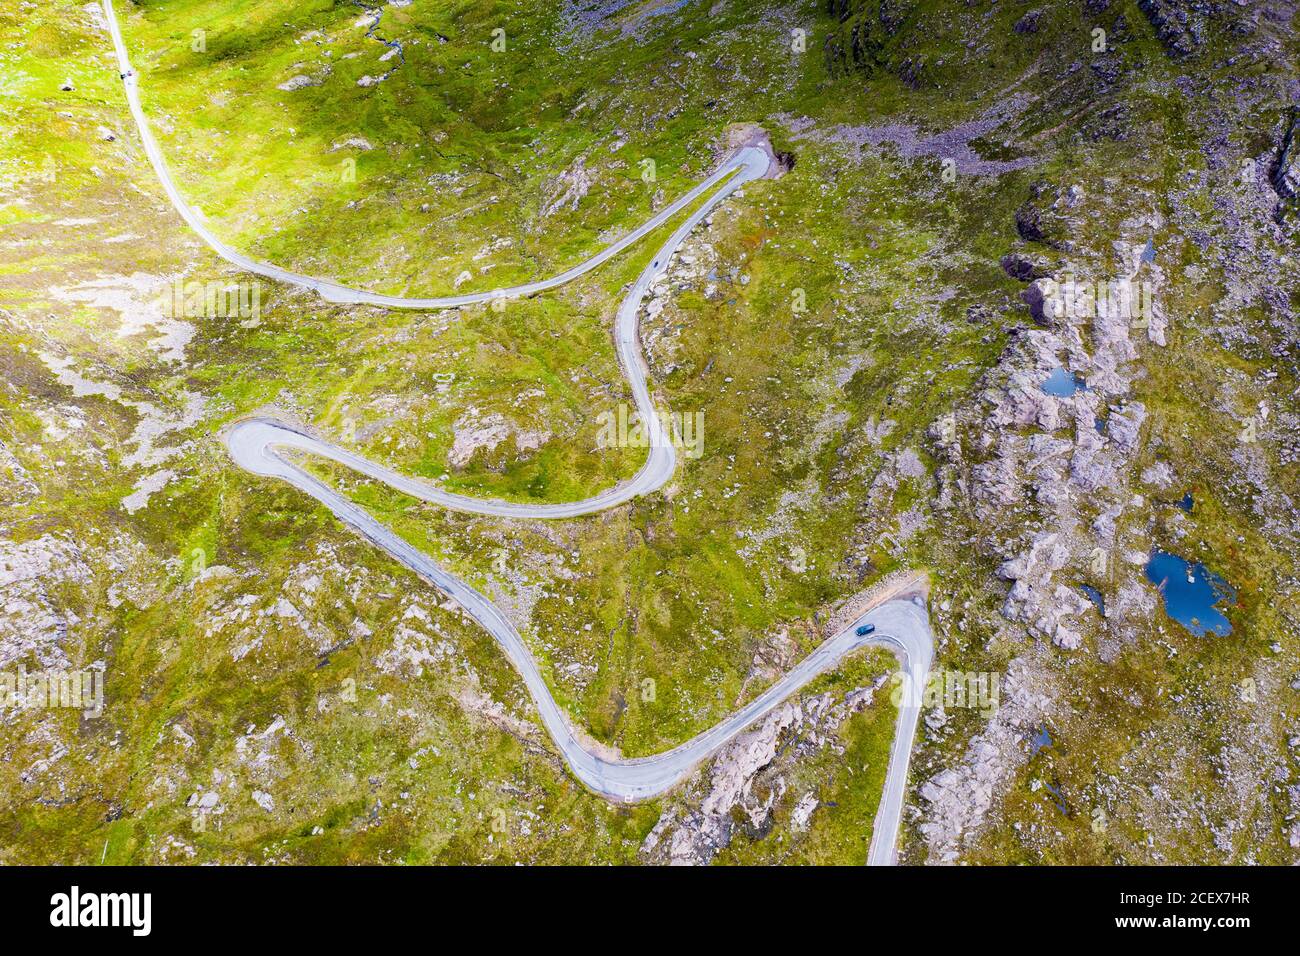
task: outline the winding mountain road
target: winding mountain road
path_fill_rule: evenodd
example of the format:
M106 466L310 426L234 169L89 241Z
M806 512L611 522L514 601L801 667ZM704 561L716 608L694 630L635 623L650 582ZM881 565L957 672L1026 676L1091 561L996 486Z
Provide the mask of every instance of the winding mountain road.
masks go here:
M593 742L575 728L556 702L523 638L510 620L489 599L376 520L369 513L279 453L286 449L329 459L413 497L457 511L519 519L563 519L596 513L658 490L672 477L677 463L673 439L652 402L639 337L639 311L645 295L687 236L715 207L747 182L766 176L773 161L769 151L756 146L743 147L700 184L633 231L580 264L551 278L510 288L447 297L409 298L379 294L292 272L245 256L219 240L177 190L140 104L138 86L110 0L102 0L130 108L154 171L177 212L218 255L246 272L315 291L331 302L417 309L443 309L538 293L565 284L601 265L706 195L707 199L683 220L628 291L618 312L614 330L616 349L650 442L646 462L632 479L582 501L552 504L523 504L451 494L421 480L404 476L348 450L269 418L249 418L233 424L224 436L234 461L253 474L283 480L319 501L340 520L450 596L498 642L523 679L549 735L573 774L592 790L610 799L630 802L663 794L692 773L700 763L819 675L835 668L846 656L866 646L884 646L899 655L903 682L897 729L867 863L892 864L905 793L907 770L920 712L920 698L932 664L933 640L923 596L917 593L881 601L825 641L762 694L714 726L669 751L643 758L611 759L599 755ZM863 622L876 625L875 633L860 637L855 630Z

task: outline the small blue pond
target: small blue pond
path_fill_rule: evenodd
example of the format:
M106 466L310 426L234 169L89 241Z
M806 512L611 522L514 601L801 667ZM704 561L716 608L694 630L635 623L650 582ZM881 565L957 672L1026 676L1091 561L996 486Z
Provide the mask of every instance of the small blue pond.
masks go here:
M1211 572L1200 563L1192 563L1178 556L1156 550L1146 565L1146 575L1161 593L1167 614L1199 638L1208 631L1222 637L1232 632L1232 625L1225 615L1214 606L1221 601L1234 601L1235 593L1223 578Z
M1191 513L1193 510L1194 504L1194 500L1191 493L1186 493L1177 506L1186 512Z
M1031 740L1031 756L1046 748L1052 747L1054 742L1045 724L1043 724Z
M1050 372L1049 376L1040 387L1045 393L1058 397L1068 397L1085 388L1086 384L1080 377L1071 373L1063 367L1058 366Z
M1105 615L1105 604L1103 595L1097 589L1085 584L1081 584L1080 589L1095 605L1104 618Z

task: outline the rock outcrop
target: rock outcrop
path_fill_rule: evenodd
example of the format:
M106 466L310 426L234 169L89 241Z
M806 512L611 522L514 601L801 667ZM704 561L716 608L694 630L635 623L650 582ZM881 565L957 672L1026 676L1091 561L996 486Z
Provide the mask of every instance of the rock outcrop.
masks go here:
M51 592L69 584L88 584L93 574L79 546L69 539L48 534L19 544L0 537L0 668L36 661L42 668L69 667L69 659L65 644L69 628L77 623L76 615L51 598Z
M1286 200L1293 202L1300 200L1300 113L1294 113L1288 126L1278 158L1277 164L1272 176L1272 181L1279 196Z
M575 211L582 199L586 197L594 181L591 172L586 168L585 157L580 156L565 170L558 175L547 187L547 197L543 200L540 216L546 218L563 209Z
M830 693L790 700L769 714L757 728L736 738L714 757L710 768L708 789L696 809L667 809L644 842L640 852L648 861L678 865L707 865L720 850L727 847L740 826L752 834L763 834L770 826L775 808L787 791L785 772L792 762L828 747L840 747L835 733L846 720L867 707L886 680L884 676L871 686L857 689L840 698ZM806 829L816 805L816 798L809 793L802 796L791 814L797 829Z
M1041 666L1028 659L1020 659L1012 662L1003 681L1001 703L986 729L970 741L963 758L958 764L940 772L921 786L920 793L928 806L920 829L928 847L927 861L931 863L955 863L969 838L982 827L1000 795L1029 754L1028 736L1054 711L1051 697L1040 689L1047 679Z

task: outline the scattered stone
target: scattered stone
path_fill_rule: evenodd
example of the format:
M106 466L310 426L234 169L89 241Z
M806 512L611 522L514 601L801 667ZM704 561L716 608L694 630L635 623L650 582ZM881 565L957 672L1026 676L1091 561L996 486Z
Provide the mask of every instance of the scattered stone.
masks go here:
M289 92L308 87L320 86L323 80L319 79L314 79L306 75L299 74L294 76L277 86L277 89Z
M1018 34L1032 34L1037 32L1039 27L1039 21L1042 15L1041 9L1034 9L1023 15L1013 26L1013 30Z
M1196 52L1205 43L1204 20L1194 8L1195 0L1138 0L1138 6L1153 26L1161 42L1172 57L1183 58Z
M335 143L330 148L330 153L343 149L356 149L362 151L371 151L374 147L366 138L359 136L353 136Z
M453 446L448 456L449 465L459 468L465 466L479 450L492 451L510 436L514 436L516 450L521 453L537 449L552 437L549 432L522 429L505 419L503 415L495 413L480 417L475 409L469 409L453 426L454 437Z
M1049 272L1035 262L1031 257L1018 253L1009 253L1000 259L1000 264L1007 275L1020 281L1028 282L1049 276Z

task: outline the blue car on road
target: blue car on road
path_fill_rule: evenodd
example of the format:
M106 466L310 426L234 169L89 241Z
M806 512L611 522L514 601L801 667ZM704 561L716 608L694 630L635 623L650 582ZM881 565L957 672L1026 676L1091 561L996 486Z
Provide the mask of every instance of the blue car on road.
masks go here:
M868 623L860 625L856 630L856 636L865 636L874 632L877 626Z

